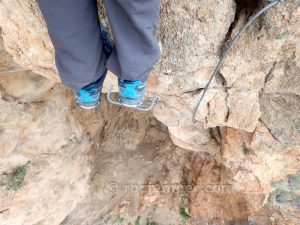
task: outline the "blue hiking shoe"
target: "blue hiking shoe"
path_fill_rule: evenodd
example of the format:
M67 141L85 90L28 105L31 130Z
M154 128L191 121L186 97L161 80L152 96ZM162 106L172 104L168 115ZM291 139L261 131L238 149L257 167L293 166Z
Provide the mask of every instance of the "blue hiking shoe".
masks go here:
M112 97L113 86L111 84L107 94L107 98L110 103L114 105L123 106L133 108L140 111L145 111L143 112L149 111L160 101L160 97L155 95L152 99L148 97L146 97L146 94L147 82L137 81L139 80L133 81L119 79L118 81L119 91L119 99L115 101Z
M104 81L106 76L106 71L97 81L90 84L80 89L77 89L76 92L76 97L78 105L82 108L87 109L91 109L95 108L99 105L101 98L101 93Z
M132 107L136 107L142 104L145 94L147 83L148 82L143 82L138 80L134 81L125 80L119 79L118 83L119 89L119 99L121 103L125 106Z

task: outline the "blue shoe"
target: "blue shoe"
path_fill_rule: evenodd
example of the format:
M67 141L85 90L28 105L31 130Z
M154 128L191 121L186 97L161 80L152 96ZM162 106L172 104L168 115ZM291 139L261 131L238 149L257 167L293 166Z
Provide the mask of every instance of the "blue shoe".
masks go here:
M125 80L119 79L118 83L119 87L119 99L122 104L129 107L136 107L142 104L145 94L147 83L148 82L143 82L138 80L134 81Z
M97 81L90 84L80 89L77 89L76 92L76 96L78 105L82 108L87 109L91 109L95 108L99 105L101 98L101 93L104 81L106 76L106 71Z

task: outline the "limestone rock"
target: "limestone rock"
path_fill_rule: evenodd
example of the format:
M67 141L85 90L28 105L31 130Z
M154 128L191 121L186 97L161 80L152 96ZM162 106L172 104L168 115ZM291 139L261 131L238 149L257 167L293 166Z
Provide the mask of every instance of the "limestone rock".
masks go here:
M287 145L277 140L263 123L260 123L252 134L231 128L224 128L206 131L206 136L199 136L195 127L175 126L175 132L180 132L180 128L188 132L179 134L185 140L192 141L201 145L202 152L190 151L175 146L169 136L168 128L148 113L137 112L109 105L104 99L101 107L95 110L86 111L77 107L71 91L59 84L51 87L47 80L37 75L24 73L1 75L0 152L0 199L0 224L50 224L73 225L82 224L95 225L100 223L117 224L121 221L133 224L140 216L140 222L146 223L150 221L160 224L182 224L187 215L192 216L191 220L201 224L209 223L222 224L229 224L233 222L254 220L261 224L264 220L272 220L274 215L280 220L289 215L287 209L297 213L297 208L286 199L283 208L277 209L277 199L284 199L286 189L278 186L273 190L273 181L281 182L290 174L296 174L300 169L300 146ZM297 199L296 191L288 198ZM176 124L169 121L169 129ZM22 84L27 84L28 89L22 89ZM175 138L171 136L173 142L177 143ZM192 140L196 136L200 138ZM186 122L183 114L182 119Z
M282 62L275 64L273 69L268 76L266 82L266 86L260 100L262 115L261 119L270 130L271 133L282 143L289 145L300 145L300 118L299 116L300 88L298 84L300 84L300 68L297 64L295 55L293 55L284 63Z
M188 1L162 0L161 19L158 35L164 49L160 59L155 67L149 81L150 94L157 93L163 98L153 111L145 114L109 105L104 99L100 109L89 111L80 110L76 105L72 91L60 85L54 62L54 51L36 1L22 0L1 0L0 8L0 224L65 225L85 224L89 225L129 223L134 224L137 220L142 224L187 224L195 222L202 224L225 224L244 223L263 224L299 224L299 192L298 188L300 151L300 46L299 41L300 1L283 1L265 13L247 29L229 55L218 76L210 88L196 115L197 123L192 122L193 111L225 45L245 23L248 17L260 6L260 2L221 0ZM116 84L116 79L110 72L104 88L106 92L110 83ZM99 0L101 18L105 17ZM49 80L44 79L36 74L40 74Z
M8 95L18 99L21 102L27 102L39 101L41 96L46 92L50 90L54 85L54 82L51 81L40 76L38 76L29 71L25 72L20 72L12 73L8 76L0 76L0 88L5 88L6 95ZM27 77L24 76L25 73Z
M243 34L231 53L229 55L224 66L221 71L224 78L229 89L242 89L242 92L235 92L235 105L241 101L245 102L246 99L243 100L243 93L247 90L249 98L248 103L239 107L238 110L241 111L243 116L237 114L231 118L236 121L228 122L228 126L233 127L247 131L253 131L257 125L260 114L260 108L265 107L258 104L258 94L264 87L266 81L272 76L274 64L281 64L285 61L294 61L291 65L285 72L285 82L295 82L292 86L299 87L299 64L296 59L299 54L298 40L300 35L299 30L299 1L289 1L278 5L271 9L260 18ZM273 85L281 86L282 91L288 89L281 85L282 81L278 79L272 81ZM247 118L247 114L249 116L248 121L249 125L245 127L239 118ZM240 28L239 23L231 34L234 35ZM273 122L280 122L277 118ZM239 20L245 20L242 16ZM271 86L267 84L268 88L270 90ZM257 96L252 99L250 96ZM288 83L285 85L291 87Z
M77 204L88 192L88 179L91 171L88 157L84 156L90 149L87 137L82 131L70 113L70 104L68 91L56 88L49 93L47 85L48 81L37 75L19 74L15 76L7 75L1 75L0 84L2 88L0 100L0 125L1 129L0 136L0 223L4 225L19 224L59 224L65 217L67 212L71 212ZM15 168L23 168L24 180L18 180L21 175L16 174L6 182L7 174L14 174ZM29 103L25 101L27 95L31 94ZM29 84L26 89L21 89L25 84ZM12 92L11 88L16 88L16 93ZM12 78L17 82L11 85ZM16 100L20 95L22 102ZM8 78L5 82L4 77Z
M54 63L54 52L52 44L49 38L47 30L36 1L9 1L1 1L0 8L0 17L2 33L2 37L4 38L4 45L6 50L12 55L15 62L23 68L27 70L31 70L36 73L42 74L46 77L51 79L54 81L59 81Z
M154 72L162 86L159 92L163 91L164 93L173 94L182 93L204 87L209 76L217 60L217 54L223 42L230 25L234 18L235 6L235 2L230 0L214 1L188 1L184 2L179 0L162 0L161 19L159 33L159 37L162 43L163 48L163 52Z

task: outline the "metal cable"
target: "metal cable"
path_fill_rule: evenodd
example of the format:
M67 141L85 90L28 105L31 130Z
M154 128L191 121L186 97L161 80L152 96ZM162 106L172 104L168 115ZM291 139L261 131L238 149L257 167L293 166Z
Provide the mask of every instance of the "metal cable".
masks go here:
M203 99L204 99L206 93L212 81L217 74L219 72L220 68L224 62L225 58L236 42L240 36L242 32L248 28L254 21L257 18L263 13L270 8L274 6L280 2L282 2L282 0L275 0L271 1L265 6L261 9L254 15L252 16L244 26L236 35L232 40L228 46L226 48L222 54L221 58L209 80L204 90L202 95L197 104L193 113L193 115L192 119L193 123L196 123L197 121L195 118L197 112Z

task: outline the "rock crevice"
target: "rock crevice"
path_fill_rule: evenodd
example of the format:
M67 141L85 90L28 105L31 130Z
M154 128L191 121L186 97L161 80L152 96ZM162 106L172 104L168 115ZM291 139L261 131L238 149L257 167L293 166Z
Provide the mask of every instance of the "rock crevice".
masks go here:
M224 47L245 23L247 19L263 2L243 0L198 0L194 1L162 0L158 35L163 47L163 53L152 74L149 83L149 91L160 95L162 100L150 114L144 114L108 105L104 99L100 109L86 112L77 108L71 91L60 84L54 61L54 50L36 2L27 0L1 0L0 5L0 213L0 224L50 225L87 225L131 223L150 224L191 224L196 221L200 224L239 224L244 223L259 224L299 224L299 213L300 127L300 44L300 1L283 1L264 14L247 29L230 53L217 78L209 90L196 116L197 123L192 123L192 113L217 62ZM104 89L116 79L109 73ZM106 17L99 0L100 18Z

